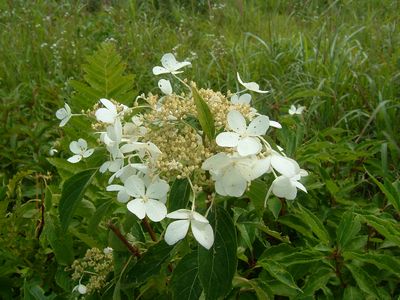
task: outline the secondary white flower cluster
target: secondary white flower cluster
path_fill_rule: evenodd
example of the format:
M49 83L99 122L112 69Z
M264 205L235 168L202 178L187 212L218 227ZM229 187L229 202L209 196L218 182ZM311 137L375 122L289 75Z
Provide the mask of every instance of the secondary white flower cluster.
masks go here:
M183 67L189 66L190 62L178 62L172 53L167 53L161 59L162 66L153 67L153 74L168 76L179 82L181 88L188 88L188 93L174 91L170 80L164 78L159 80L158 85L164 96L160 97L156 95L140 96L135 100L134 107L130 108L111 99L100 99L89 116L95 116L96 123L92 125L97 131L99 140L108 152L108 157L100 167L100 173L111 172L106 191L117 192L117 201L126 204L127 209L140 219L147 218L154 222L160 222L166 218L175 219L166 228L164 238L167 243L172 245L185 237L190 227L194 238L205 248L210 249L214 242L213 230L206 217L196 211L196 194L203 190L210 194L214 192L222 196L242 197L253 180L269 173L274 174L270 190L274 195L291 200L296 197L297 189L306 190L299 180L308 173L301 169L296 161L287 157L279 146L275 149L264 139L270 127L281 128L280 124L259 113L250 105L252 98L251 93L269 93L254 82L244 82L237 73L237 80L245 89L234 94L230 94L230 99L221 93L202 89L198 91L214 117L214 123L217 134L215 140L209 140L201 128L190 122L191 118L199 118L192 92L196 87L194 83L189 84L177 76ZM186 178L192 187L191 208L182 207L181 209L168 213L166 204L171 182L177 178ZM74 155L67 160L72 163L76 163L92 154L94 149L88 149L87 141L80 139L70 143L70 149ZM61 121L60 126L64 126L73 115L69 106L65 103L65 107L57 111L56 115Z

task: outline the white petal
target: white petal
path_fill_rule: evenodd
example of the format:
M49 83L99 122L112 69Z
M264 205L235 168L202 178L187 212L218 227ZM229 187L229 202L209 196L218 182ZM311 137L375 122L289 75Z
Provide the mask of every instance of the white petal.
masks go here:
M227 119L229 128L238 133L241 134L245 133L246 129L246 121L242 114L240 112L233 110L228 113Z
M61 127L65 126L70 119L71 117L71 115L69 115L62 120L61 121L59 125Z
M123 159L115 159L115 160L110 162L110 164L108 168L110 172L116 172L122 168L123 164Z
M206 223L208 224L209 222L207 218L195 211L192 211L192 215L193 219L197 221L202 223Z
M292 177L300 172L300 168L298 164L295 160L285 157L281 156L278 154L273 154L271 158L271 164L274 169L281 174L289 178Z
M175 219L189 219L191 215L192 212L190 210L184 209L180 209L178 210L177 210L168 214L167 215L168 218Z
M107 161L103 163L100 167L100 170L99 168L100 173L105 173L108 169L110 165L110 161Z
M274 180L272 184L272 191L275 196L282 198L286 198L287 200L291 200L295 199L297 192L297 191L296 187L292 185L290 179L284 176L280 176Z
M214 170L223 168L229 164L230 162L230 160L228 156L224 153L219 153L211 157L204 161L204 162L202 165L202 169L207 170Z
M87 148L87 144L86 140L85 140L81 138L79 138L78 141L78 146L80 147L81 151L85 151Z
M189 65L191 65L191 63L189 62L183 61L185 62L177 62L177 64L175 66L175 70L177 70ZM173 72L173 74L175 73L177 72Z
M105 98L101 98L100 101L109 111L110 109L110 112L116 115L117 113L117 109L115 105L116 104L114 104L109 100Z
M171 95L172 93L172 88L171 84L169 80L161 79L160 79L158 83L158 85L160 89L163 93L167 95Z
M175 57L172 53L165 53L161 59L162 66L171 71L176 69L175 68L177 61Z
M121 185L110 185L106 187L106 191L120 191L125 189L125 187Z
M128 201L127 207L129 211L136 215L139 219L143 219L145 217L146 213L146 209L142 199L134 199L129 202Z
M112 113L109 109L105 108L101 108L97 110L95 114L97 120L106 123L114 123L114 120L116 116L116 114Z
M128 194L136 198L143 197L145 194L145 186L143 180L136 175L133 175L126 179L126 180L124 184L126 190Z
M158 75L163 74L170 73L170 71L162 67L158 66L154 67L152 71L154 75Z
M272 127L280 129L282 128L282 125L278 122L271 120L269 120L269 125Z
M296 112L296 107L293 105L291 105L289 111L288 111L290 115L294 115Z
M304 106L299 106L296 111L297 114L302 114L305 108Z
M245 191L247 187L247 181L241 175L237 170L232 170L232 171L226 174L221 180L221 184L222 184L225 191L229 196L238 197L242 196Z
M82 155L85 159L86 158L92 155L94 151L94 149L89 149L85 151Z
M164 238L165 242L169 245L173 245L174 244L185 237L188 231L189 226L190 222L189 220L179 220L173 222L169 224L166 230Z
M156 200L150 199L146 202L145 203L147 217L154 222L158 222L162 220L166 217L167 213L167 209L165 205L161 202Z
M244 85L244 83L241 78L238 72L237 73L237 78L240 84Z
M247 93L246 93L242 95L241 95L238 100L238 103L241 104L250 104L251 100L251 95Z
M265 134L269 127L269 119L267 116L261 115L257 117L248 125L248 127L246 131L248 135L252 136L256 136L265 135Z
M56 111L56 115L57 119L62 120L68 116L68 114L65 108L61 108Z
M269 158L266 158L262 159L256 160L252 166L251 171L251 179L249 180L253 180L261 176L269 171L270 167L270 160Z
M306 193L307 193L307 191L304 185L301 183L297 181L292 181L292 185L293 184L299 189Z
M125 203L129 201L130 197L126 192L125 189L120 191L119 191L117 195L117 200L122 203Z
M82 156L78 154L76 155L75 155L67 159L67 161L71 163L75 163L79 162L82 158Z
M75 154L79 154L81 153L81 149L77 141L72 141L69 146L70 151Z
M231 96L231 102L234 104L239 104L239 95L237 94L235 94Z
M146 194L149 198L156 199L160 199L166 196L167 192L169 191L169 187L168 183L163 180L159 180L150 184L147 189Z
M220 176L220 178L216 178L215 183L215 189L216 193L222 196L226 196L228 195L225 189L223 180Z
M219 146L224 147L235 147L238 145L239 137L240 137L238 133L234 132L223 132L219 134L218 134L216 138L216 142Z
M242 156L254 155L259 153L261 151L262 147L262 146L258 138L250 137L246 137L239 140L237 148L238 153Z
M191 224L191 228L193 235L200 245L202 245L204 248L209 249L211 248L214 242L214 235L213 230L210 224L199 222L195 220L192 220Z

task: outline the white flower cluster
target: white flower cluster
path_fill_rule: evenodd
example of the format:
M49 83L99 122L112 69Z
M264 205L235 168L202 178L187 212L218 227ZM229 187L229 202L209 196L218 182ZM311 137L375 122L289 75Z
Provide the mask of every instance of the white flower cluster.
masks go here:
M215 117L215 126L218 133L214 141L209 141L201 130L188 126L185 118L196 113L191 86L177 76L185 66L189 66L191 62L178 62L172 53L167 53L161 59L162 66L153 67L153 75L166 74L174 78L190 91L189 95L174 93L171 83L168 79L159 79L158 86L165 95L159 99L151 94L147 98L143 95L136 99L134 109L141 108L151 113L134 114L133 109L109 99L100 99L93 112L97 122L93 127L100 130L99 139L109 153L108 158L100 167L100 172L112 172L106 191L117 192L117 201L126 204L127 209L141 219L147 218L154 222L159 222L166 218L175 219L166 228L164 239L170 245L174 244L185 237L190 227L194 238L204 247L210 250L214 241L213 230L206 217L195 211L196 193L203 188L208 189L214 181L215 191L218 195L238 197L242 196L253 180L271 172L275 176L268 194L272 192L275 196L292 200L296 197L297 189L306 190L299 180L308 173L301 169L296 161L285 156L281 148L273 149L264 137L270 127L281 128L280 124L257 112L250 104L252 97L247 91L258 93L269 93L261 89L256 82L243 82L238 73L236 78L245 89L232 95L230 101L220 93L216 93L209 90L200 90ZM170 181L183 177L187 178L193 190L191 209L183 208L168 214L166 204ZM87 141L80 139L70 143L70 150L75 154L67 160L72 163L76 163L92 154L94 149L88 149ZM65 103L65 107L57 111L56 115L61 121L60 126L64 126L73 115L69 106ZM150 105L140 106L139 100L145 100ZM165 159L165 155L172 153L178 156ZM161 135L170 140L165 143ZM174 175L180 170L182 175Z

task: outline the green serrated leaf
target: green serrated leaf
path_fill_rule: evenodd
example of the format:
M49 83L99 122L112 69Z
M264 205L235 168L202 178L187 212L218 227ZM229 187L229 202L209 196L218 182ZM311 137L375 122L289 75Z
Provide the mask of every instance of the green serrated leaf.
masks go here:
M258 260L257 265L258 265L264 269L273 277L282 283L290 287L299 291L301 291L301 290L297 285L292 276L286 269L285 266L273 260L268 259L264 259L259 261Z
M174 211L180 209L186 208L189 201L189 198L191 193L191 189L189 181L186 179L176 179L172 185L171 190L169 194L168 201L168 211Z
M74 213L79 204L82 199L87 188L96 173L97 169L90 169L81 172L73 176L66 180L63 186L62 193L59 205L59 213L60 217L61 227L64 232L68 229L69 223L71 222Z
M304 292L304 296L310 296L314 295L316 291L326 286L330 279L335 276L331 269L323 267L322 267L317 270L317 271L313 273L307 278L305 283L302 288L303 292Z
M343 298L341 299L355 300L364 299L364 296L361 290L358 288L351 286L349 286L344 289Z
M360 230L361 228L361 224L357 215L351 212L345 212L342 216L342 217L336 232L337 238L337 242L340 249L346 249L350 241L354 239Z
M209 140L213 140L215 137L215 128L214 119L212 114L207 104L204 100L199 93L196 88L192 87L192 92L194 101L196 106L198 117L198 119L205 134L209 139Z
M239 287L241 288L254 290L256 294L258 299L266 299L264 300L274 299L274 296L272 291L268 285L264 282L263 281L258 279L254 279L250 280L246 278L238 276L234 276L233 283L234 287Z
M361 268L351 263L347 263L349 264L345 264L346 268L350 271L358 286L362 291L376 298L377 299L379 299L379 293L376 287L375 282L369 275L367 272L366 272Z
M195 300L199 299L202 292L202 288L200 284L198 268L198 255L197 251L194 251L183 257L174 270L171 279L171 284L170 286L172 291L173 299L181 300L182 299Z
M200 246L198 251L199 273L199 278L204 290L207 300L216 299L223 296L228 293L231 287L233 277L236 271L237 259L236 253L237 249L236 233L233 221L227 211L221 207L216 206L209 216L210 223L214 230L215 239L212 248L208 250Z
M72 243L72 239L70 235L63 233L58 222L57 218L47 213L45 217L45 223L44 232L51 247L54 253L58 263L61 265L70 265L74 258Z
M136 263L130 270L125 273L123 281L121 282L121 286L128 287L134 286L142 283L152 276L160 273L161 265L170 257L170 253L173 248L167 244L163 241L161 241L156 244L150 247L147 251Z

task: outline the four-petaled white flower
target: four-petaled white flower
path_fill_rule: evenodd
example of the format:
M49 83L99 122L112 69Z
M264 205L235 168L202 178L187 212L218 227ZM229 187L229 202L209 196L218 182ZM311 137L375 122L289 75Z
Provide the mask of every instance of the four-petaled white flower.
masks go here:
M234 132L223 132L219 134L216 138L216 142L219 146L224 147L237 147L237 152L242 156L254 155L260 152L262 148L262 146L258 137L265 134L269 127L269 118L263 115L257 116L247 127L246 120L240 112L233 110L228 113L227 121L229 128Z
M132 175L126 180L124 184L127 194L135 198L127 203L127 207L129 211L136 215L139 219L143 219L147 215L149 219L155 222L158 222L165 218L167 214L167 209L164 203L158 200L165 198L166 195L169 189L168 183L163 180L158 180L151 183L146 187L145 183L142 178L136 175Z
M238 94L234 94L231 98L232 105L233 104L250 104L251 99L251 95L247 93L246 93L239 96Z
M72 141L69 146L71 152L75 154L71 157L67 159L70 163L75 163L79 162L82 158L86 158L92 155L94 151L94 149L87 149L87 142L83 139L81 138L77 141Z
M216 192L220 195L227 196L239 197L243 195L249 183L253 180L268 172L270 168L270 160L266 158L262 159L259 159L255 156L242 157L239 155L229 155L225 153L219 153L205 160L201 168L209 171L215 183Z
M168 225L164 238L167 244L172 245L183 239L186 235L190 226L194 237L200 245L207 249L211 248L214 242L214 235L213 230L209 222L205 217L198 213L194 211L185 209L180 209L170 213L166 217L173 219L177 219L177 221L174 221Z
M158 85L160 89L163 93L167 95L171 95L173 90L171 84L169 80L161 79L160 79L158 83Z
M104 98L103 98L99 101L106 107L104 108L100 108L96 110L95 115L97 120L106 123L110 124L114 124L114 123L119 116L118 109L117 111L117 106L109 100ZM121 106L123 107L123 111L127 110L127 106Z
M249 82L247 83L242 81L242 79L240 77L239 73L237 73L237 78L240 84L241 84L248 90L259 93L267 93L270 91L266 91L260 90L259 84L258 84L254 82Z
M273 181L272 186L272 191L275 196L287 199L288 200L295 200L297 193L297 188L307 193L305 186L301 183L299 181L303 176L307 176L308 174L306 171L301 169L298 173L290 177L285 176L283 175L278 177Z
M298 106L297 109L295 105L291 105L291 106L288 112L289 112L290 115L292 115L296 114L301 115L305 108L304 106Z
M166 53L168 54L164 54L161 60L162 66L164 67L157 66L153 68L153 73L154 75L167 74L165 73L177 74L182 72L184 71L177 71L180 69L186 66L191 65L191 63L186 61L182 62L178 62L175 57L172 53Z
M68 122L72 115L71 110L68 104L66 102L64 105L64 108L61 108L56 111L56 115L57 119L61 120L60 124L58 125L61 127L65 126L67 122Z

